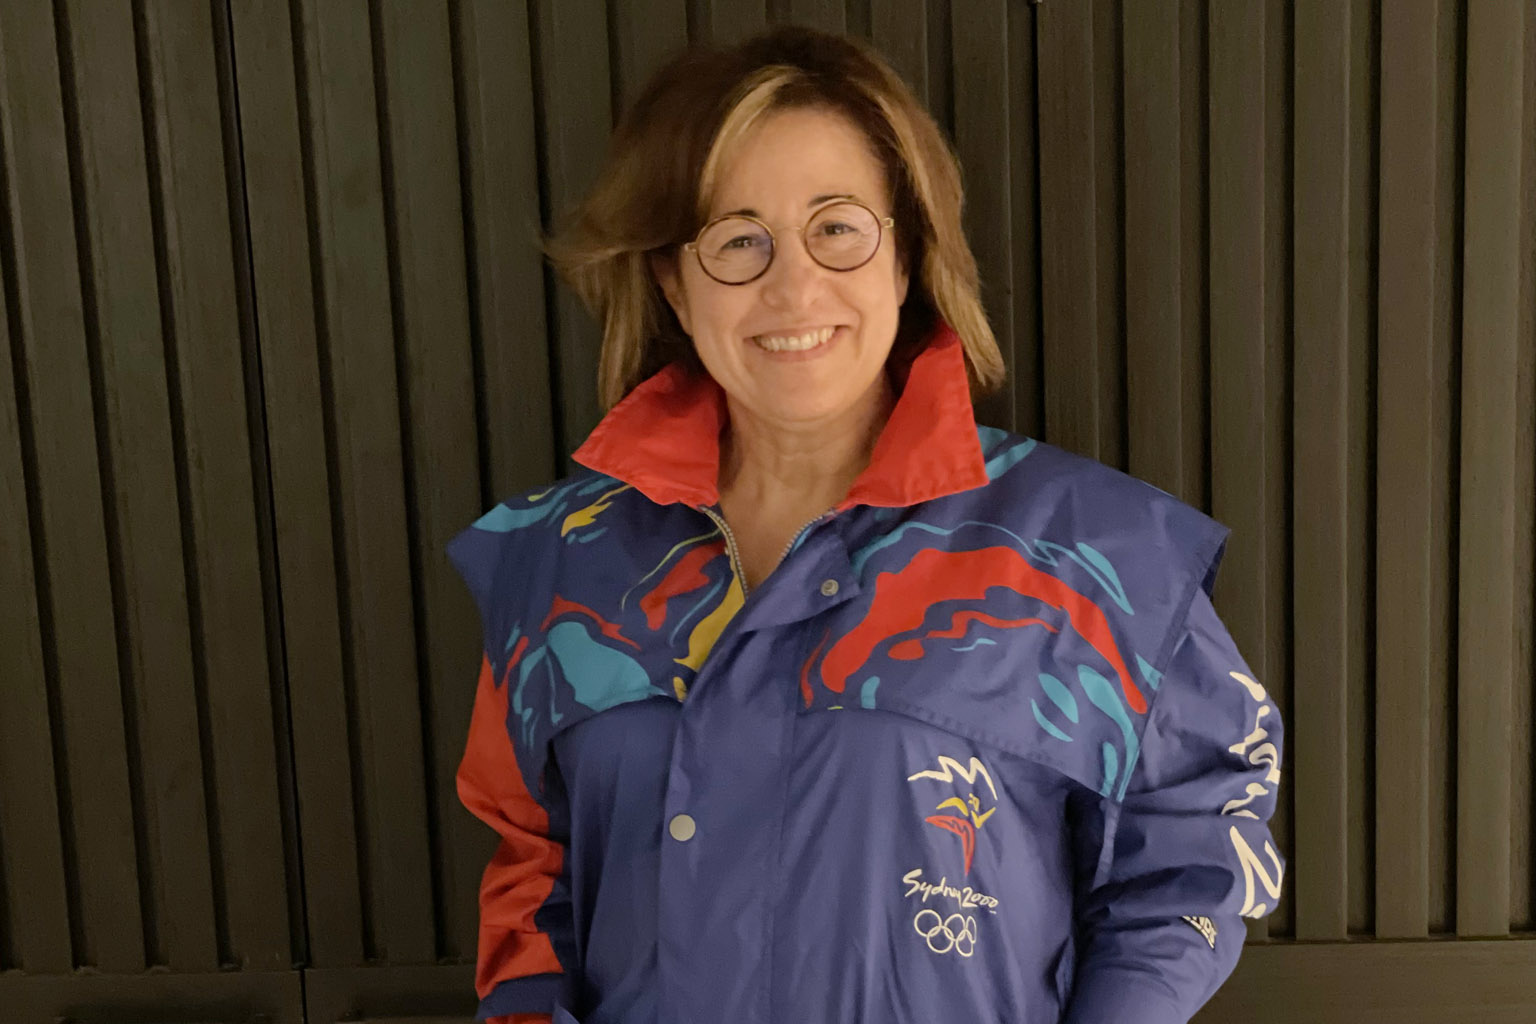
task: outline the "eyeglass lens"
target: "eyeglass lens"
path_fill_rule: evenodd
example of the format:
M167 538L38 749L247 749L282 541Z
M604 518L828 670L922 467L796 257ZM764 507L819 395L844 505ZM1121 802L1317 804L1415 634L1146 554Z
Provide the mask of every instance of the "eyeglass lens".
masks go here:
M873 256L880 240L880 224L873 212L857 203L835 203L817 212L804 228L804 239L810 255L817 263L831 270L851 270L863 265ZM774 238L762 224L744 217L727 217L709 226L699 238L697 250L702 267L710 276L724 283L744 283L761 275L771 263L774 253Z

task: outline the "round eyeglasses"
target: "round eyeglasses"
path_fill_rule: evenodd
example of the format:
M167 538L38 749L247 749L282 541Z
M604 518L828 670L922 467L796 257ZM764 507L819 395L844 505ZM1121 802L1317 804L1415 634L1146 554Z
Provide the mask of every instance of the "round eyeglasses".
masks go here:
M714 280L727 285L747 284L766 273L775 256L775 236L769 225L755 217L733 213L706 223L693 241L682 246L695 254L703 271ZM894 228L894 218L882 218L864 204L850 200L840 200L819 208L799 230L809 256L822 267L839 272L851 271L868 263L878 251L884 229Z

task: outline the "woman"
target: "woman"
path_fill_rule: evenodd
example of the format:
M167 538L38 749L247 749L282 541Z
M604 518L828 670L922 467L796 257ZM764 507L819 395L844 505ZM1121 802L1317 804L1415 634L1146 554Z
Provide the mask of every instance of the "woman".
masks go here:
M463 802L503 837L483 882L478 986L482 1016L595 1023L1007 1021L1022 1024L1184 1023L1234 968L1249 917L1273 908L1283 868L1265 829L1279 783L1280 720L1212 611L1209 594L1226 531L1161 492L1061 450L974 424L970 396L1003 375L960 226L959 170L936 127L890 69L860 44L802 30L781 30L729 50L692 52L658 74L618 131L607 167L554 256L605 322L601 391L612 409L574 456L585 470L555 486L503 502L449 545L485 621L485 658L459 786Z

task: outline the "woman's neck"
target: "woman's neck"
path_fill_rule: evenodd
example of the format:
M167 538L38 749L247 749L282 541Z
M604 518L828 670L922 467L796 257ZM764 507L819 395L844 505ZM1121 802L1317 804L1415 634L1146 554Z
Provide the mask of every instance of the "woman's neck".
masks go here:
M823 511L839 503L868 464L875 445L894 405L894 393L883 375L868 400L830 420L790 426L766 421L734 406L730 411L730 423L722 440L719 487L723 503L785 513L807 510Z

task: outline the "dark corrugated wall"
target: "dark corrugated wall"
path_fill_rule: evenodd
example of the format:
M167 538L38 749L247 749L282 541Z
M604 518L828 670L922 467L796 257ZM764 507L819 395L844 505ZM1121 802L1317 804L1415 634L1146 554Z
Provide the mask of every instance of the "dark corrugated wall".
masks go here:
M122 1008L177 1006L201 1020L294 1022L463 1012L474 948L476 884L493 839L457 806L451 781L467 720L478 628L441 543L497 497L550 478L595 421L596 326L540 264L536 235L592 181L614 116L653 68L687 38L733 38L793 19L874 39L949 129L967 172L967 225L1012 379L982 418L1099 457L1210 510L1234 528L1217 604L1289 719L1288 786L1274 829L1292 859L1285 900L1203 1020L1516 1021L1536 1016L1536 943L1475 941L1536 932L1532 696L1536 683L1536 7L1527 0L1263 3L1234 0L645 0L0 0L0 979L0 1021L135 1019Z

